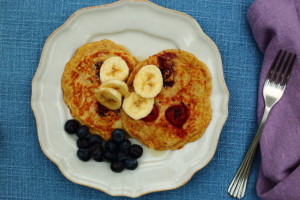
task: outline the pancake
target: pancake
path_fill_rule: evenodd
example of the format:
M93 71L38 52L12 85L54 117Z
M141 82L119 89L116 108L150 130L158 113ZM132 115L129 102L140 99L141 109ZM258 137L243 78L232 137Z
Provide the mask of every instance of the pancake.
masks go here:
M75 54L66 65L62 77L62 88L65 102L66 102L74 119L78 120L80 123L88 126L91 133L99 135L106 140L110 139L112 130L116 128L122 128L122 124L119 110L115 111L110 110L98 103L94 96L94 90L100 86L101 84L99 77L99 73L101 66L106 59L115 56L120 56L127 64L130 71L132 70L137 63L137 61L126 48L109 40L103 40L84 45L77 50Z
M158 53L139 63L130 75L127 81L129 87L133 92L133 81L136 74L140 68L146 65L155 65L159 67L163 76L163 87L160 93L155 98L154 106L152 112L146 117L139 120L135 120L130 117L121 109L121 115L123 127L132 137L136 138L149 147L157 150L180 149L186 144L200 138L205 131L211 119L210 95L212 86L210 73L206 65L200 61L193 55L185 51L170 49Z

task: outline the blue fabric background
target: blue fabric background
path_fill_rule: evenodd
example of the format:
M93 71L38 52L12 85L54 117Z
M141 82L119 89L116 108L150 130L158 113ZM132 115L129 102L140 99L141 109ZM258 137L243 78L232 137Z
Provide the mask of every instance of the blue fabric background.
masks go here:
M127 199L123 197L112 197L100 191L75 184L69 181L61 174L59 170L42 152L39 145L35 121L30 105L31 89L31 80L37 68L43 45L48 36L57 28L74 12L80 8L97 5L110 3L114 0L59 0L55 1L29 0L0 0L0 61L1 65L0 80L0 176L0 199L113 199ZM253 0L171 0L167 1L155 0L153 2L165 7L185 12L195 18L209 36L215 41L221 52L226 82L230 92L229 111L229 117L223 129L215 156L207 166L196 174L186 185L175 190L154 193L143 196L139 199L231 199L226 192L229 184L257 128L256 112L258 79L262 60L262 56L257 48L247 21L246 14ZM256 158L252 170L245 199L258 199L255 189L256 180L260 158Z

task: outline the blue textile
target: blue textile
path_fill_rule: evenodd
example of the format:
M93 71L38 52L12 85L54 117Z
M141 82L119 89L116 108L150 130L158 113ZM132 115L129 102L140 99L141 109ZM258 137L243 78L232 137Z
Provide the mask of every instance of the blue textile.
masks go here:
M0 0L0 64L1 68L0 79L0 199L103 199L127 199L123 197L112 197L100 191L72 183L64 177L56 166L42 152L38 140L35 120L30 106L31 90L31 80L37 68L43 45L47 37L57 28L73 13L80 8L97 5L110 3L114 0L58 0L54 1L30 0ZM172 9L187 13L196 19L206 33L215 41L221 52L226 82L230 92L229 111L229 117L222 131L216 153L211 162L203 169L195 174L187 184L175 190L154 193L143 196L139 199L198 199L207 200L231 199L226 192L228 187L257 128L256 112L258 80L261 66L262 58L253 38L246 17L246 13L253 0L200 0L196 1L190 0L173 0L169 1L153 0L157 4ZM245 199L258 199L255 189L259 160L258 155L254 162Z

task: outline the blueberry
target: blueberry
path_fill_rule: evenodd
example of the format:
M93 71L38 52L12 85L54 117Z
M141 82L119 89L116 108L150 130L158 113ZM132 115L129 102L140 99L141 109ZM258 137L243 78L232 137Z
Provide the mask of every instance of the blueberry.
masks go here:
M114 152L118 149L117 148L116 144L111 141L107 141L109 142L106 142L105 147L105 151Z
M138 164L137 160L129 157L129 158L124 161L124 165L127 169L132 170L136 169L138 165Z
M122 143L119 144L119 149L122 150L126 150L131 146L131 142L129 140L125 139Z
M85 137L81 138L78 138L77 143L77 147L83 149L87 149L89 145L88 139Z
M123 171L124 167L124 166L123 162L119 161L114 161L116 162L111 163L110 167L113 172L119 173Z
M76 135L80 138L87 136L89 134L89 130L87 126L85 125L83 125L79 127L76 133Z
M126 134L126 132L122 129L115 129L112 133L112 141L116 143L122 143L120 142L124 141Z
M103 140L99 135L91 134L90 133L87 137L90 145L91 144L97 143L102 144Z
M104 152L102 147L101 144L97 143L93 143L95 144L90 145L89 149L91 153L92 158L96 161L100 162L103 161L103 156Z
M81 160L86 162L87 161L91 158L91 154L89 150L87 149L78 149L77 153L77 157Z
M108 162L112 162L116 160L116 153L115 152L105 151L104 152L104 156L103 154L104 159Z
M119 161L123 161L127 159L128 158L128 154L126 150L122 150L122 151L117 152L117 157L115 158Z
M89 149L91 152L91 153L93 157L93 153L97 151L99 149L103 150L103 148L101 144L97 143L92 143L94 144L89 145Z
M130 146L128 150L129 157L130 156L133 158L137 158L141 157L143 153L143 149L140 145L134 144Z
M75 134L80 125L81 124L77 121L73 119L69 120L65 123L65 124L64 128L67 133L71 134Z

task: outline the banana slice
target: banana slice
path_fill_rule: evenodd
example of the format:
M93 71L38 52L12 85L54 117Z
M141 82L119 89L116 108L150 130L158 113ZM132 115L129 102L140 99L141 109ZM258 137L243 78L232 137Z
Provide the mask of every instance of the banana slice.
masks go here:
M163 80L162 75L160 70L157 66L153 65L147 65L142 67L136 75L134 80L133 83L134 88L136 93L145 98L153 98L158 95L162 88L163 84Z
M120 108L122 103L122 97L120 93L118 91L111 88L103 88L99 87L95 92L95 97L99 103L111 110L115 110Z
M126 114L130 116L132 118L136 120L146 117L149 113L150 114L153 108L154 102L154 98L144 98L134 92L132 92L124 99L122 107Z
M100 87L109 88L115 89L116 90L123 96L127 95L128 91L128 87L126 83L122 81L118 80L109 80L104 82L103 82Z
M120 57L110 57L109 59L105 60L100 69L100 78L101 82L106 82L104 81L110 80L117 79L115 80L125 81L127 78L129 74L129 69L125 61Z

